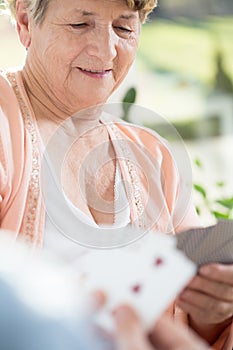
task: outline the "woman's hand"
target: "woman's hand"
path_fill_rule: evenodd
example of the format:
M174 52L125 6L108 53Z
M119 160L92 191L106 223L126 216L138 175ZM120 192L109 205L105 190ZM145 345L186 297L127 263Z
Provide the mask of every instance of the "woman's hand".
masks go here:
M128 306L120 306L114 313L114 317L116 325L116 332L115 341L117 350L163 350L206 350L210 348L193 334L182 327L182 325L175 325L173 321L164 316L155 325L151 332L150 337L148 337L145 333L138 317L133 309Z
M201 267L198 275L193 279L185 290L181 294L177 302L177 303L190 317L190 325L202 336L211 343L215 341L219 334L232 319L233 313L233 265L211 264Z
M171 319L166 316L162 316L156 323L149 336L145 332L140 320L135 311L130 306L124 305L117 308L113 314L116 326L116 332L112 340L114 344L114 349L119 350L198 350L211 350L206 344L193 333L184 328L181 324L177 325ZM96 312L105 304L107 297L102 291L97 291L91 294L91 307L94 312Z

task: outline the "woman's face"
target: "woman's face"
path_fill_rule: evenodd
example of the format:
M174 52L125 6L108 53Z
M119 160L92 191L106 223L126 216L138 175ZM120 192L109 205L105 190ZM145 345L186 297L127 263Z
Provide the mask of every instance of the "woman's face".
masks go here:
M35 25L33 21L29 26L31 40L27 60L34 75L42 86L46 86L46 90L52 100L60 102L70 110L74 110L105 102L125 77L134 60L138 44L140 26L139 13L129 9L124 0L51 0L43 21L41 25Z

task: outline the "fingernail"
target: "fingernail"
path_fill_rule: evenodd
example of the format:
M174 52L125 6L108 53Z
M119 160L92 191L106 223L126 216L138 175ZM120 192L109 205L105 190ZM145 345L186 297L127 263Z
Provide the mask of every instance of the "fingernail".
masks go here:
M112 313L115 319L120 322L124 322L128 320L129 319L129 315L128 310L124 307L119 307L119 308L113 311Z
M90 294L88 298L88 302L90 309L95 310L99 308L101 304L102 298L101 300L101 296L97 293L94 293Z
M185 297L186 296L186 292L181 293L178 297L177 300L182 302L182 301Z
M183 293L183 292L179 294L176 299L177 301L182 299Z
M204 274L210 274L211 272L211 267L209 266L203 266L200 268L200 272Z

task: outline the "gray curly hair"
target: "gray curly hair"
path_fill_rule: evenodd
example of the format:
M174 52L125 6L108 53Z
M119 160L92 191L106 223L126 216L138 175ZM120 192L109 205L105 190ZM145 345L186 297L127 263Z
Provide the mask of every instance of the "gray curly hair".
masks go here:
M149 14L157 5L157 1L159 0L125 0L126 3L130 9L137 11L139 11L139 14L141 22L144 22ZM40 24L43 20L46 10L51 0L24 0L27 4L32 16L37 24ZM0 0L0 4L2 2L7 4L13 16L15 17L16 4L17 0Z

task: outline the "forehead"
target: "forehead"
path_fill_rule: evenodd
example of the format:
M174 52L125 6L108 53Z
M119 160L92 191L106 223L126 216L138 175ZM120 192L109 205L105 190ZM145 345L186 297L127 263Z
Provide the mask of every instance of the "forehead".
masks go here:
M56 13L67 15L78 15L76 14L82 15L105 16L103 15L111 14L115 16L125 14L126 16L127 12L131 17L138 17L138 12L133 10L128 7L126 0L64 0L52 0L50 3L51 10L56 11Z

